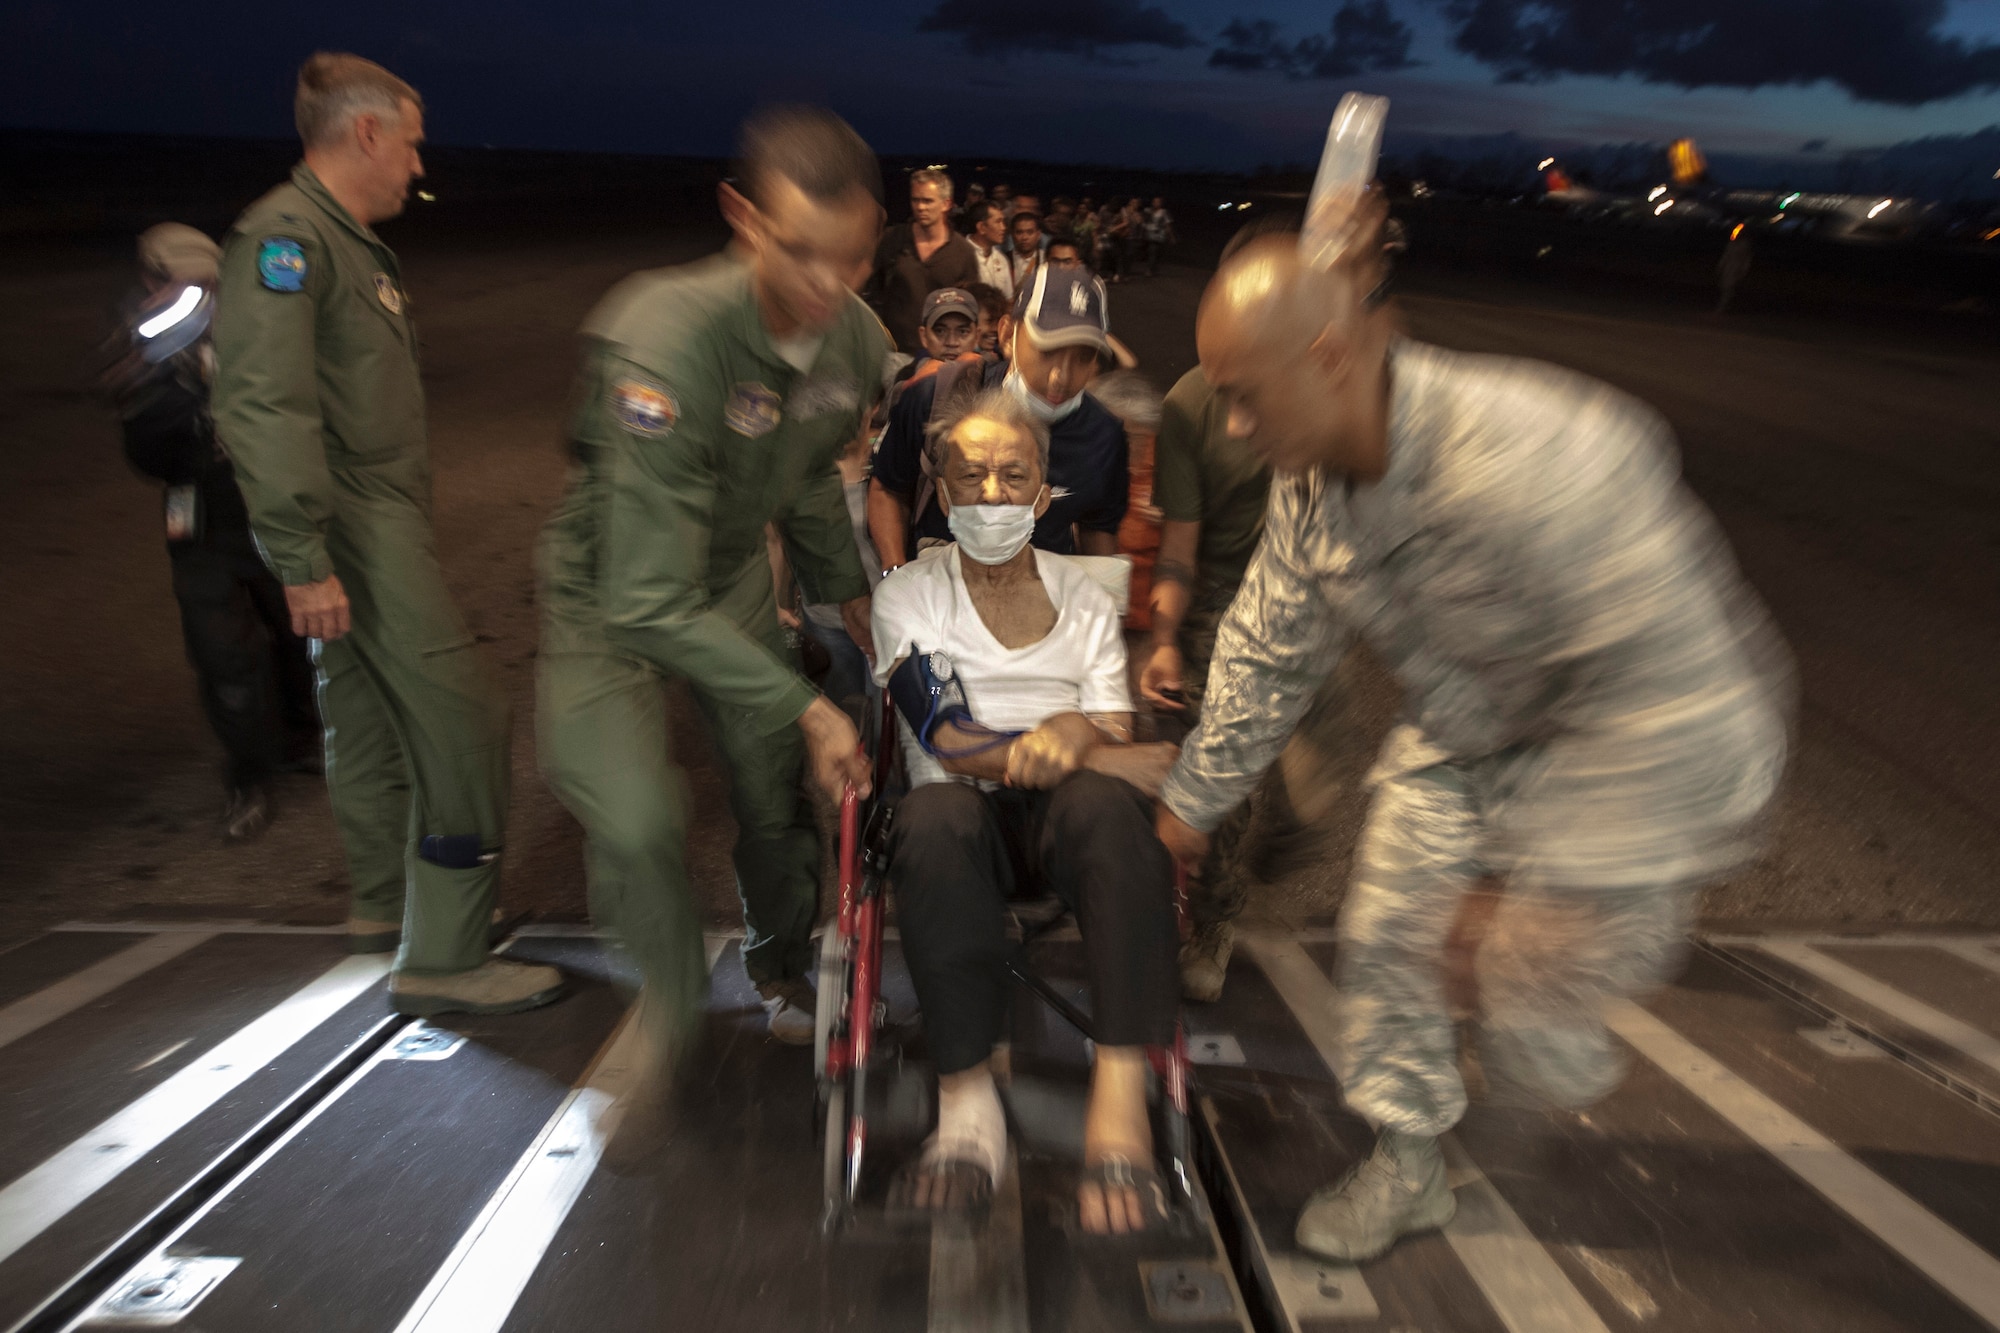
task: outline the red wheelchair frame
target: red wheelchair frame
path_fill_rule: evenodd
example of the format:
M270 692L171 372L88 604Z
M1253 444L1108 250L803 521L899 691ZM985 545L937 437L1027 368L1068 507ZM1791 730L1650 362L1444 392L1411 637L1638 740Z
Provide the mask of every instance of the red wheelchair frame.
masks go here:
M821 941L818 1057L819 1103L823 1111L823 1228L835 1232L854 1220L868 1138L868 1080L876 1033L886 1013L881 994L881 952L889 834L895 809L886 796L897 744L893 706L886 701L874 764L874 792L864 824L862 800L850 788L840 807L838 916ZM1177 1013L1172 1044L1147 1047L1148 1059L1162 1092L1163 1141L1158 1147L1176 1214L1201 1226L1207 1225L1207 1202L1196 1182L1190 1099L1190 1062L1183 1024ZM1024 934L1009 966L1010 973L1088 1040L1093 1038L1089 1017L1021 961L1027 945L1061 919L1060 913ZM1188 931L1186 876L1176 871L1175 904L1182 938Z

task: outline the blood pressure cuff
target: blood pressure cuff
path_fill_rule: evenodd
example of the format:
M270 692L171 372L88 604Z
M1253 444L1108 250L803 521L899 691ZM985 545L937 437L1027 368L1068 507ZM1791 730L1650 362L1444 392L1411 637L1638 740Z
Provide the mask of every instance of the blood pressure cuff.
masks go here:
M924 752L936 758L961 758L992 750L1023 733L1016 731L1000 731L984 726L973 717L949 656L941 652L914 651L891 673L888 683L890 696ZM985 738L973 745L948 749L939 747L935 735L947 722L961 733Z

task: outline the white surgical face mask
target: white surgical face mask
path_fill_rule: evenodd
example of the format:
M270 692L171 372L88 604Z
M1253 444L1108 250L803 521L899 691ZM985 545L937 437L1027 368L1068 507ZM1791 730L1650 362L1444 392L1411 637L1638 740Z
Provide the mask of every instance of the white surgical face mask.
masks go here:
M1003 382L1007 390L1015 395L1029 412L1045 425L1051 425L1064 419L1080 408L1083 396L1081 390L1060 404L1053 404L1031 390L1018 370L1013 365L1013 359L1010 354L1010 368Z
M989 505L951 506L947 516L948 526L962 554L980 564L999 565L1012 559L1030 542L1036 522L1035 505Z

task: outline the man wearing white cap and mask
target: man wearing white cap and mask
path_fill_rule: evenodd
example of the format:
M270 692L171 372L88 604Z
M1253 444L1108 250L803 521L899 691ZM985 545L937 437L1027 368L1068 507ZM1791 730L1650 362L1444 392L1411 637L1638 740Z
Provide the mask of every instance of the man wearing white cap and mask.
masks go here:
M280 769L317 767L318 725L306 642L292 633L282 588L259 557L231 463L218 447L208 405L213 362L208 336L220 250L206 234L180 223L161 223L139 236L140 283L110 350L113 362L102 383L120 413L124 451L133 468L164 485L163 524L187 652L205 714L225 751L223 837L235 843L261 834L270 819L270 782Z
M1033 546L1059 554L1112 555L1129 499L1129 446L1121 420L1085 392L1106 360L1123 359L1110 333L1105 284L1084 270L1044 265L1017 294L1011 314L1001 322L997 337L1004 361L987 367L982 374L950 366L901 394L875 457L868 504L870 535L886 569L913 559L919 548L952 540L944 510L937 500L937 445L925 429L953 400L989 388L1000 388L1049 432L1048 503L1034 525Z

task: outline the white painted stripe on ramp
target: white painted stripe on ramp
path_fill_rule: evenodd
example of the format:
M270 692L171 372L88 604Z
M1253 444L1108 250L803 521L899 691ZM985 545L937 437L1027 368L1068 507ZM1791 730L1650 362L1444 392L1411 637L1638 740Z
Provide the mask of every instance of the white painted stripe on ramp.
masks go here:
M2000 1073L2000 1038L1939 1010L1874 977L1811 946L1792 941L1763 940L1754 947L1807 972L1907 1026L1950 1047L1996 1073Z
M1838 1145L1729 1070L1648 1011L1628 1001L1615 1001L1606 1007L1606 1021L1615 1033L1826 1199L1992 1327L2000 1327L2000 1261L1842 1150Z
M1993 973L2000 974L2000 953L1990 946L1977 940L1951 940L1937 943L1933 946Z
M594 1171L606 1144L616 1128L616 1104L633 1074L639 1052L639 1025L630 1011L583 1076L492 1196L398 1325L396 1333L498 1333Z
M1609 1333L1606 1325L1475 1163L1448 1134L1440 1140L1460 1208L1443 1234L1501 1322L1513 1333ZM1335 1019L1338 991L1295 939L1244 931L1239 944L1260 965L1331 1072L1337 1068L1339 1044Z
M154 935L0 1009L0 1048L97 1000L131 980L213 938L211 932Z
M190 1063L179 1072L0 1190L0 1262L7 1258L248 1079L386 975L391 960L378 956L346 958Z
M595 1170L617 1125L617 1101L629 1086L640 1050L636 1010L629 1010L579 1080L492 1195L398 1325L395 1333L498 1333ZM708 934L703 944L710 970L736 934Z

